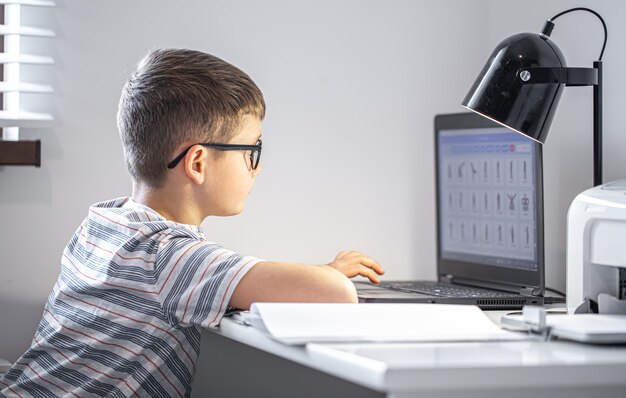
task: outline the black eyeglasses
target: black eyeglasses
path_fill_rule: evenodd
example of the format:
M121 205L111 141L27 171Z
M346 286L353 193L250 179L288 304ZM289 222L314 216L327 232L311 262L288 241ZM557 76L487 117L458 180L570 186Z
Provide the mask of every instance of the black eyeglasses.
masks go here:
M200 143L192 145L187 148L167 165L168 169L172 169L175 168L193 146L199 145L212 148L223 151L230 151L241 150L250 151L249 159L252 170L256 170L259 164L262 147L262 140L259 139L256 145L223 144Z

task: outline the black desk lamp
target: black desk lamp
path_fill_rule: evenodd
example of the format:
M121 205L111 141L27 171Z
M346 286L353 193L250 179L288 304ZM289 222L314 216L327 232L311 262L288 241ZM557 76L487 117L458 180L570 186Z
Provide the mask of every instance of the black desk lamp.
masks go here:
M605 22L597 12L587 8L578 7L561 12L545 22L540 34L524 33L511 36L500 43L493 52L462 103L464 107L542 143L545 141L564 86L594 86L593 93L593 159L594 171L593 178L594 186L600 185L602 181L602 58L607 43L607 30ZM593 62L593 68L575 68L567 67L562 52L549 37L554 27L554 20L564 14L578 10L591 12L600 19L604 29L604 41L598 61Z

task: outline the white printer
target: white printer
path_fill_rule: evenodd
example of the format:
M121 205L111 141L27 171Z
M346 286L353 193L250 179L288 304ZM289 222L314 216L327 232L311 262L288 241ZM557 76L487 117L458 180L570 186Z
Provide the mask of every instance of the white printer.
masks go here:
M586 190L574 199L569 209L567 223L567 309L569 314L596 312L603 314L626 314L626 179L611 182Z
M562 338L584 343L603 344L626 344L626 179L612 182L590 189L578 195L573 201L569 209L567 224L567 293L566 299L568 315L548 314L544 308L525 306L522 315L507 315L502 317L501 324L524 328L532 332L541 334L546 338Z

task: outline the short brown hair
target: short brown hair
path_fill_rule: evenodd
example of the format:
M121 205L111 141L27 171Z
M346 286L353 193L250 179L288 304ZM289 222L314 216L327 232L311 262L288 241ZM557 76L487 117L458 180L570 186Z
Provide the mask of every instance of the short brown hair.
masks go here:
M261 91L248 75L234 66L210 54L186 49L157 49L150 52L140 61L135 72L129 78L122 91L117 118L119 132L122 140L126 164L133 179L155 187L162 186L167 170L167 164L177 148L184 142L203 142L226 143L237 133L243 115L253 115L262 120L265 115L265 103Z

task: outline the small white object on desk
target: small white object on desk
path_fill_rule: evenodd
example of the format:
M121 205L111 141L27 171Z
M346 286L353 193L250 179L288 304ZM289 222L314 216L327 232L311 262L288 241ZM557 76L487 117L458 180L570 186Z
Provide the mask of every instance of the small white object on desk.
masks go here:
M501 321L503 325L526 328L534 333L541 333L548 337L559 337L574 341L585 343L606 344L626 344L626 315L590 314L547 314L542 307L524 307L523 315L509 315L502 317Z

